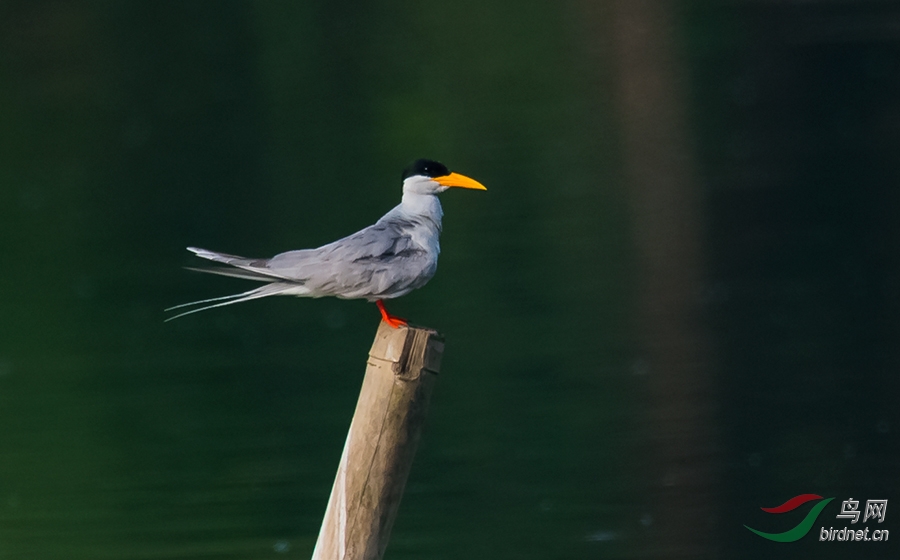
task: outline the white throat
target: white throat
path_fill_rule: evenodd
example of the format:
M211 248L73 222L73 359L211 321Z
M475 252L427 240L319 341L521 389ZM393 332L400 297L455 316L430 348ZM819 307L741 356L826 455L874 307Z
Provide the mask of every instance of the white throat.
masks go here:
M435 223L439 230L441 227L441 222L443 214L442 208L438 198L435 194L423 194L412 192L404 192L401 202L400 207L405 214L412 216L421 217L429 219Z

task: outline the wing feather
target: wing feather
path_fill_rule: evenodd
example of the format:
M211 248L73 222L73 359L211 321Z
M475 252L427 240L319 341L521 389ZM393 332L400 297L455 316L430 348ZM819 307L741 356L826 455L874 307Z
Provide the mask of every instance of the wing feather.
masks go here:
M303 294L311 297L332 296L344 298L357 298L376 299L384 297L396 297L424 284L434 273L436 266L436 255L430 256L426 250L415 242L411 232L423 224L404 218L383 219L349 236L318 248L291 251L279 254L270 259L253 259L196 248L187 248L199 257L234 267L236 269L217 267L200 271L254 280L288 282L303 285L308 291Z

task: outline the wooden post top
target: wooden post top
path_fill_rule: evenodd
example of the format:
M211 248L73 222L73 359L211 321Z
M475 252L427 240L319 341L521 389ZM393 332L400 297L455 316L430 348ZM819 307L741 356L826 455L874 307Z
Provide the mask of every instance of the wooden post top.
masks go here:
M403 377L410 375L417 377L421 371L427 371L433 374L438 374L444 349L444 339L440 334L431 329L407 326L398 328L391 328L386 322L381 322L369 354L369 359L384 362L390 362L392 371L397 375Z

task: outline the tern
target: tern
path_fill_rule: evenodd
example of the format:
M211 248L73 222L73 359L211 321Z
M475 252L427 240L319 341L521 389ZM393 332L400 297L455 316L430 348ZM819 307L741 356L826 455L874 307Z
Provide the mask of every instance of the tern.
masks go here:
M387 312L383 300L397 298L425 285L435 274L440 251L439 236L441 232L443 211L437 195L453 187L481 190L487 190L480 182L451 171L444 165L433 160L419 159L407 167L402 174L402 198L400 203L372 225L344 238L318 248L289 251L267 259L248 258L192 247L186 248L198 257L228 266L194 268L190 270L265 282L263 286L242 293L192 302L168 308L166 311L208 304L170 317L167 321L205 310L274 295L286 295L315 298L329 296L345 299L364 299L376 303L384 322L395 328L405 325L406 321Z

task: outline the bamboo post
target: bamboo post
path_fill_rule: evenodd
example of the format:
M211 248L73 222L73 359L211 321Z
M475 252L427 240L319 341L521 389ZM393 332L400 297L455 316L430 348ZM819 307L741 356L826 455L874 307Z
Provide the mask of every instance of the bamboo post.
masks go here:
M392 328L382 321L369 354L368 364L358 402L348 433L335 480L313 555L313 560L380 560L386 548L420 436L434 382L439 369L444 346L442 338L433 330L409 327Z

